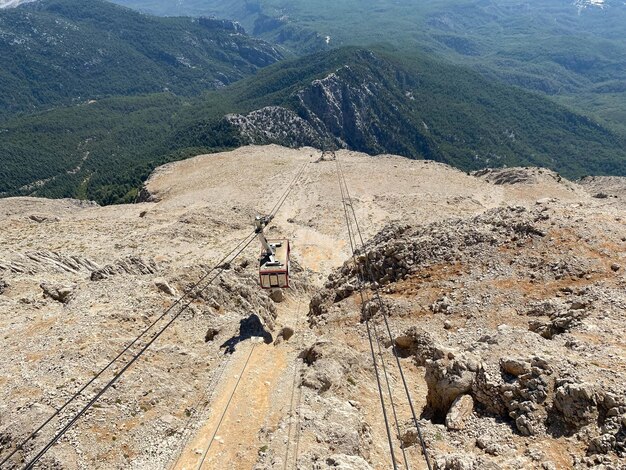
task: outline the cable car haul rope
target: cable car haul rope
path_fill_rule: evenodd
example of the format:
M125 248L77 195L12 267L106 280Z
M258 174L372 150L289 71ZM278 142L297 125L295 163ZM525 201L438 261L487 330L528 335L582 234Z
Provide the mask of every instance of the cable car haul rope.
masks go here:
M21 451L55 420L57 431L34 456L29 458L23 469L32 469L43 457L93 405L97 402L150 347L224 271L258 237L262 246L259 264L259 282L262 289L289 288L289 240L269 240L265 238L264 230L284 204L293 189L302 176L307 166L307 161L299 169L287 187L266 216L257 216L255 230L247 235L153 322L147 327L49 417L5 456L0 460L0 469L12 462ZM365 247L364 241L340 160L335 154L336 171L339 184L342 207L346 223L352 257L358 269L358 287L362 309L366 306L366 285L379 305L385 329L392 346L392 352L396 363L427 467L432 470L431 463L390 327L385 309L367 255L362 266L356 262L357 251ZM400 444L393 440L388 410L390 405L394 429L400 437L400 426L392 388L377 325L362 312L365 323L390 453L392 468L398 468L394 449ZM285 460L285 469L288 465L294 400L292 390L290 419ZM297 463L299 443L299 412L295 432L295 460ZM404 468L409 468L406 450L400 445ZM253 352L253 346L238 380L240 380ZM69 413L70 404L78 406L78 411ZM208 447L202 456L199 469L206 458ZM229 403L238 387L234 387ZM297 371L297 366L294 372L294 384Z
M361 249L365 249L365 244L348 188L342 166L338 156L335 156L336 169L340 190L341 200L346 223L352 256L355 266L360 267L358 274L358 288L361 299L361 308L365 309L365 286L367 281L379 305L388 336L403 385L404 390L418 436L425 461L428 469L433 470L420 425L417 419L413 403L396 347L395 339L391 332L386 311L369 261L369 257L365 256L364 266L360 266L357 262L356 257L357 248L360 242ZM400 429L393 397L392 390L383 356L376 324L373 321L370 329L370 319L362 310L362 316L365 321L371 355L373 361L380 401L390 450L391 462L394 469L399 468L396 459L387 410L380 377L377 356L374 349L374 339L376 340L379 353L381 367L386 384L396 430L400 435ZM405 468L409 468L405 450L401 445L400 447L403 457Z
M71 417L34 457L30 458L23 468L25 470L32 469L39 461L67 432L123 375L170 326L174 323L202 292L208 288L239 255L257 238L256 229L240 240L236 246L218 262L144 330L91 379L74 394L48 418L22 441L0 461L0 469L6 465L29 443L56 418L61 419L61 413L83 396L90 386L96 387L99 379L104 380L104 375L107 371L111 373L114 366L120 367L106 383L75 413ZM283 205L307 166L308 162L300 167L297 173L277 201L269 213L269 217L273 218ZM160 323L162 327L157 328Z

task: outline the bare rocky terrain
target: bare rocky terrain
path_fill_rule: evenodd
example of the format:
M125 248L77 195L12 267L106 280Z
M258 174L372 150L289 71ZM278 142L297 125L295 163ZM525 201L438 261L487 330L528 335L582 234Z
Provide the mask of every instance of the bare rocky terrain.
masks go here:
M0 201L0 459L84 385L251 231L255 214L267 213L304 164L304 172L269 228L270 237L289 237L292 244L292 287L278 303L257 286L256 240L206 288L122 377L43 458L36 468L231 469L386 469L392 467L364 319L379 338L400 426L391 430L398 468L426 468L393 354L399 355L434 469L513 469L626 468L626 274L626 179L593 177L572 183L547 170L528 168L486 170L470 175L439 163L342 151L338 153L366 245L351 259L335 161L319 161L319 150L250 145L229 153L201 156L159 168L146 184L142 204L103 207L78 201L13 198ZM11 460L5 468L21 468L71 416L64 412ZM360 300L357 272L371 269L383 303ZM91 397L112 375L99 376L84 395ZM387 316L394 341L387 338L382 315Z

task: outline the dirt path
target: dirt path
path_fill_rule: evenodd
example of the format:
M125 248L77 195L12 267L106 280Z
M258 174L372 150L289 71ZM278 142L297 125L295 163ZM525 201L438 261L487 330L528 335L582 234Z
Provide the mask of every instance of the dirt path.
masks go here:
M210 405L208 418L194 437L187 444L172 469L177 470L224 469L252 469L258 460L260 453L268 448L267 434L286 421L292 421L284 443L284 459L295 461L297 449L291 445L297 432L295 423L298 391L295 377L300 363L298 357L304 344L305 337L312 334L308 329L306 314L310 298L306 293L290 290L286 301L278 305L277 326L275 333L279 331L281 326L290 325L296 332L289 342L268 345L254 339L240 344L216 388L215 399ZM321 167L314 165L309 165L299 186L293 192L275 221L274 230L289 237L293 245L292 259L316 274L321 274L340 262L342 254L336 252L336 237L325 236L312 228L288 222L306 216L306 208L310 201L310 186L319 180Z
M177 461L171 468L175 470L224 469L248 469L253 467L267 444L264 440L264 431L274 429L290 411L294 385L293 372L299 351L294 337L293 343L264 344L260 338L253 338L238 345L215 391L215 397L208 410L208 418L185 447ZM278 320L282 323L297 324L301 326L302 318L298 322L298 316L303 314L307 299L292 294L289 299L279 306Z

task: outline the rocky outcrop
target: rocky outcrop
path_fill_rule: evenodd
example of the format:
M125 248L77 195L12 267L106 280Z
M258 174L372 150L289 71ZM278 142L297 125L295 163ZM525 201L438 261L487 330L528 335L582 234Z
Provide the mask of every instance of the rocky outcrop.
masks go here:
M35 251L16 256L15 258L7 261L0 260L0 271L5 271L18 274L33 274L49 272L56 273L70 273L74 274L87 273L100 268L96 263L85 257L74 255L69 255L51 251Z
M269 106L249 113L245 115L235 114L228 115L224 118L229 124L234 126L238 129L243 141L249 143L260 144L279 143L286 146L295 147L309 146L323 149L329 143L335 147L340 143L329 133L316 129L307 121L302 118L295 112L279 106Z
M245 30L238 22L224 19L220 19L213 17L201 17L197 19L198 24L209 30L220 30L229 31L234 33L245 34Z
M483 178L493 184L498 185L538 184L543 179L548 178L565 185L572 187L571 183L563 178L555 172L551 170L543 168L525 167L516 167L512 168L488 168L470 173L474 176Z
M350 380L354 381L354 378L351 379L351 374L356 374L362 366L361 360L358 354L349 347L342 347L329 341L321 339L300 354L307 367L302 378L302 384L307 387L316 390L321 393L325 392L331 389L339 389L348 385Z
M131 275L138 275L155 274L158 269L154 260L144 260L139 257L131 256L120 260L119 260L112 264L107 265L102 268L96 270L91 273L91 281L97 281L102 280L110 277L124 274Z
M442 158L427 131L422 125L412 127L408 140L404 131L407 127L407 122L403 115L407 101L408 88L416 84L415 78L400 70L371 51L354 51L351 62L355 65L344 65L322 77L315 79L295 91L282 103L282 107L273 106L260 109L246 115L230 116L226 119L237 127L244 142L257 144L272 143L289 146L311 145L320 148L345 148L374 154L391 153L437 159ZM386 72L392 77L393 84L383 83Z
M500 207L471 218L424 225L391 224L378 233L358 254L329 276L324 288L310 301L309 322L317 328L333 324L341 311L360 309L360 322L382 320L379 302L361 301L356 294L359 272L370 272L382 298L382 307L392 326L393 340L388 342L403 360L410 358L422 371L427 390L422 417L430 422L423 426L427 442L435 449L432 453L435 468L557 468L543 452L533 449L522 455L515 451L516 446L539 441L558 446L563 435L582 445L582 451L571 450L571 468L618 468L624 453L626 415L622 397L626 395L621 374L623 362L617 358L618 346L613 331L621 331L621 313L625 305L621 257L613 250L626 240L620 229L602 237L580 217L578 204L563 215L553 208L560 204L556 199L544 198L526 207ZM559 179L549 172L500 173L501 178L533 177L533 181L500 181L504 184L541 185L542 178ZM405 426L399 433L404 447L419 443L415 431ZM450 454L449 449L462 443L468 452L460 456Z
M530 331L536 332L545 338L550 339L557 335L562 334L581 324L584 319L589 316L589 311L591 304L588 299L579 298L570 299L568 302L564 302L560 299L556 299L545 301L530 310L527 314L533 317L549 317L546 319L534 319L529 322L529 327Z
M136 201L137 203L150 202L159 202L159 198L158 198L149 191L145 183L140 190Z
M449 265L466 263L475 258L484 258L502 246L546 235L545 230L539 227L539 222L545 219L545 215L539 210L531 211L522 207L508 207L491 210L471 219L462 219L433 224L423 227L410 227L398 224L389 225L383 230L357 254L356 264L351 260L345 263L339 272L331 275L323 290L312 299L310 306L310 317L324 316L332 304L342 300L353 292L360 272L367 272L370 278L379 284L384 285L423 273L428 268L439 263L445 263ZM432 307L436 312L450 309L450 299L446 297L439 300Z
M425 380L428 387L427 404L424 415L437 422L444 422L453 403L462 395L470 392L480 365L476 359L469 356L457 356L451 352L444 357L436 360L426 360Z
M554 405L571 431L576 431L598 419L598 403L596 387L593 384L565 382L556 389L554 400Z
M433 359L440 348L438 347L435 339L432 334L418 327L413 326L394 338L397 351L403 356L412 356L415 360L417 364L421 366L425 364L427 360ZM443 351L441 351L440 355L444 355Z

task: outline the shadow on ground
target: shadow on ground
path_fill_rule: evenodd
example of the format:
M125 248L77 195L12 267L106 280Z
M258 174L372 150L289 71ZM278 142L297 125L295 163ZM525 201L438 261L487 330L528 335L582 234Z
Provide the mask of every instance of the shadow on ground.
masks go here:
M225 349L225 354L231 354L235 352L237 344L253 337L262 337L266 344L271 344L273 341L273 336L264 327L259 317L255 314L252 314L248 317L240 320L240 324L239 335L232 337L223 343L220 347Z

